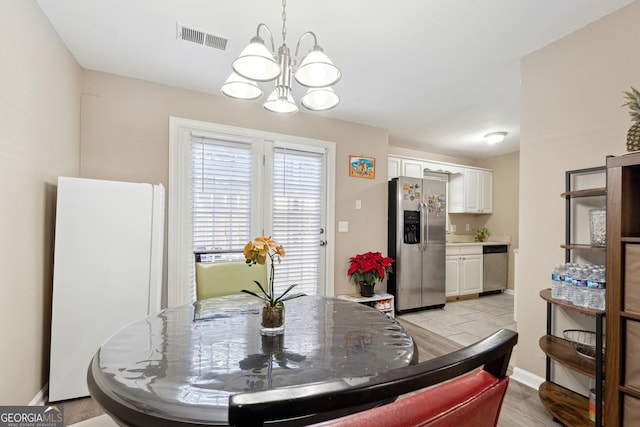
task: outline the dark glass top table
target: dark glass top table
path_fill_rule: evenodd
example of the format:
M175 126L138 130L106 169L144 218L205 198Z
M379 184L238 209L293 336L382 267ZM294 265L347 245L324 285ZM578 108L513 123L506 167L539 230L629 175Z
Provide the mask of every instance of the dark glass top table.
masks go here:
M332 298L307 296L286 302L285 333L279 336L261 336L259 330L261 302L254 298L242 295L216 298L167 309L123 328L102 345L92 360L88 374L89 390L98 403L118 421L133 425L225 425L227 420L228 400L231 394L366 376L416 363L418 357L412 338L401 325L384 314L358 303Z

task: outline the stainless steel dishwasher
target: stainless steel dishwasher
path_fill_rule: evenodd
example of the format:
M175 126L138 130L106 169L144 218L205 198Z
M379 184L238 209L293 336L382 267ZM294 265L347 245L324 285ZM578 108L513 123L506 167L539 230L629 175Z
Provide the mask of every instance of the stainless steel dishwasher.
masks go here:
M507 288L508 250L508 245L487 245L483 246L483 293L491 293L500 292Z

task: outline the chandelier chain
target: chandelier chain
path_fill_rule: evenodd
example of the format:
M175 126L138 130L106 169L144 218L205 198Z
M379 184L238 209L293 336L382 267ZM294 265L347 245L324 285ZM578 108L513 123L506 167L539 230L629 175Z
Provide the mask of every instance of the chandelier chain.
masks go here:
M283 21L282 28L282 34L283 44L285 44L286 36L286 0L282 0L282 5L283 9L282 16L282 23Z

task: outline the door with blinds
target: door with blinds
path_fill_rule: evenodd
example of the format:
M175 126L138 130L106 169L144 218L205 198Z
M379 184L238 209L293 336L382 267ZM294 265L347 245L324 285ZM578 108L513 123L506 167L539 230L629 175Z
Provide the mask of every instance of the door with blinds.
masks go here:
M192 244L194 252L204 261L219 262L244 259L242 252L245 244L254 237L262 234L271 236L285 248L286 254L281 263L276 265L275 284L276 293L283 292L290 284L298 284L297 291L313 295L324 293L326 233L325 228L327 204L327 154L324 148L283 142L259 141L237 141L220 138L191 136Z
M298 284L296 291L312 295L321 294L320 285L323 281L324 273L323 269L326 243L325 230L326 154L324 150L279 143L275 143L272 152L272 178L268 180L272 187L270 194L271 205L267 213L267 222L271 224L271 234L275 240L282 244L286 251L286 255L282 263L275 265L275 288L279 293L292 284Z
M221 262L237 260L243 260L243 247L259 229L260 222L256 220L254 178L255 174L252 147L250 143L230 141L194 136L191 140L191 184L192 204L191 219L193 252L201 257L202 262Z

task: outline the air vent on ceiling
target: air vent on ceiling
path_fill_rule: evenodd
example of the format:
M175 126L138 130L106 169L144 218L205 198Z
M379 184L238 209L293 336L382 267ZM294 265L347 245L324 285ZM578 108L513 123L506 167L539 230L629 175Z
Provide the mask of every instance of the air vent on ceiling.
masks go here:
M205 46L222 50L226 50L229 39L219 36L194 28L185 26L181 23L177 23L177 39Z

